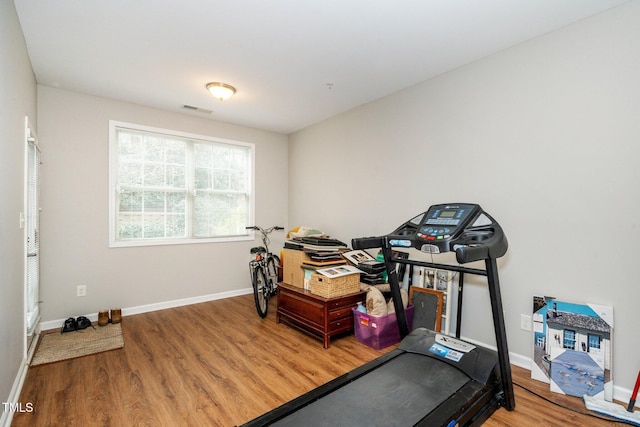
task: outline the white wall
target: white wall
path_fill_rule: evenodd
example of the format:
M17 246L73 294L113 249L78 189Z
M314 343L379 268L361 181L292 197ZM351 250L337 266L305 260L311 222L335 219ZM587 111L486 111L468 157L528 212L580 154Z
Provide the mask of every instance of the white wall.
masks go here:
M28 116L32 124L36 125L36 85L25 43L14 6L13 1L0 1L0 196L1 200L0 205L0 403L18 398L10 395L15 388L16 376L23 361L25 346L24 303L24 231L19 228L19 215L24 209L24 152L25 148L24 133L25 116ZM7 416L2 404L0 408L0 425Z
M634 266L639 255L640 169L637 165L640 154L640 2L634 2L523 44L290 135L289 222L317 227L346 242L356 237L384 234L435 203L477 202L500 222L509 238L509 252L499 262L510 352L532 357L532 334L519 329L520 315L532 313L532 295L549 295L562 300L612 305L615 313L614 362L614 384L630 389L637 375L640 347L636 327L640 288ZM462 336L493 344L488 294L481 279L466 288Z
M41 239L43 320L48 321L84 314L96 314L101 309L136 307L251 288L248 267L250 247L256 245L255 241L124 248L108 248L108 129L109 119L192 133L256 143L256 220L259 225L287 225L287 139L285 135L238 126L38 85L39 138L42 149L42 192ZM87 285L87 297L76 297L76 285Z

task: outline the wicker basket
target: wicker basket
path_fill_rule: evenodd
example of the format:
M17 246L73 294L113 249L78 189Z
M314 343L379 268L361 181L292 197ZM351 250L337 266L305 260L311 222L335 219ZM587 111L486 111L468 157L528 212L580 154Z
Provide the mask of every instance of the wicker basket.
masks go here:
M360 274L351 274L335 278L330 278L320 274L316 273L311 275L310 284L310 288L311 292L326 298L329 298L341 296L359 292L360 288Z

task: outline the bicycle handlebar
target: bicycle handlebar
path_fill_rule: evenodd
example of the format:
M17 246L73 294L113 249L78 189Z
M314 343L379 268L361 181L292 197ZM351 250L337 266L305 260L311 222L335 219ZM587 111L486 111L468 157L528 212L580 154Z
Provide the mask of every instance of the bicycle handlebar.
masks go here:
M247 226L246 229L250 229L260 231L267 233L269 233L275 230L284 230L284 227L278 226L274 226L270 228L266 229L264 229L258 226Z

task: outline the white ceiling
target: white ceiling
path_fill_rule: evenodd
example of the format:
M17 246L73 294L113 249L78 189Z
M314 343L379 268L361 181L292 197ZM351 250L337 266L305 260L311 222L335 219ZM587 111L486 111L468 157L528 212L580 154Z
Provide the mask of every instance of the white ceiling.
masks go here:
M278 132L289 133L564 26L629 1L623 0L14 0L36 77L40 84ZM205 90L205 83L220 80L237 87L237 94L228 101L218 102ZM181 107L186 104L208 110L213 113L190 112Z

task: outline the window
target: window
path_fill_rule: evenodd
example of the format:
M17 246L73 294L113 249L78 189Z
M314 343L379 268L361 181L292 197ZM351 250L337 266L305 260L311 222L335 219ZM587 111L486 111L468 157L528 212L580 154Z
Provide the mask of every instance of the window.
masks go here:
M569 330L564 330L564 338L563 347L567 349L575 350L575 341L576 343L575 331Z
M589 334L588 337L588 352L592 349L598 349L598 351L601 347L601 337L596 335L593 335Z
M110 247L240 240L249 238L246 226L253 225L253 167L254 145L246 143L110 121Z

